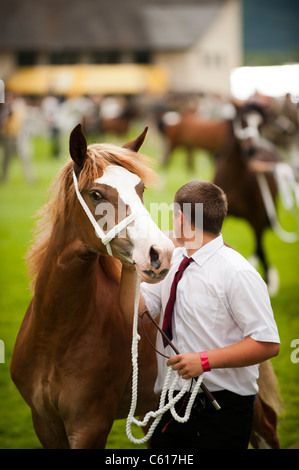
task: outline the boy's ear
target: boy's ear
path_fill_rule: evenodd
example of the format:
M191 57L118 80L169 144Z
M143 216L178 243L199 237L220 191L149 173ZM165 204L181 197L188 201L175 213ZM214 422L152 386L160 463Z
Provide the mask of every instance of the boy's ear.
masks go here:
M184 216L183 212L179 209L180 224L182 227L184 223Z
M183 226L184 222L184 216L182 211L180 210L182 209L175 209L177 210L173 211L173 216L177 221L181 227Z
M181 226L183 223L183 213L179 207L179 205L178 204L174 202L173 204L172 211L172 217L176 219L177 221L179 218L179 222Z

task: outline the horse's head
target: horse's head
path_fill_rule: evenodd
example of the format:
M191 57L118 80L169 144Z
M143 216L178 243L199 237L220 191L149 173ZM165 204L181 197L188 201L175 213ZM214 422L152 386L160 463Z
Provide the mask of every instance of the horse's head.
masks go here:
M120 147L103 144L88 145L79 125L72 132L70 138L70 154L74 163L73 178L78 200L82 205L77 204L80 231L82 239L92 250L102 254L109 254L119 259L135 263L142 279L148 282L157 282L165 277L169 269L173 248L173 244L158 228L143 205L144 182L141 174L146 174L145 165L140 161L137 153L143 142L147 132L147 128L135 139ZM87 176L88 171L93 177Z
M233 120L233 129L235 137L239 143L244 155L247 157L251 157L255 153L260 141L260 130L265 120L265 115L264 111L262 107L254 103L248 103L236 109L236 114Z

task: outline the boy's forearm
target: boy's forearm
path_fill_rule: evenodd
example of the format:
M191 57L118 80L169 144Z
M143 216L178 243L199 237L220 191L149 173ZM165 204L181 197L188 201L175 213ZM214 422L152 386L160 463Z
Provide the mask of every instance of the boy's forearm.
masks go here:
M249 337L240 342L230 346L219 349L209 351L208 354L210 366L212 368L224 368L245 367L262 362L278 354L279 350L279 344L255 341L255 340Z
M211 369L230 368L244 367L260 363L278 354L279 350L279 344L275 343L269 343L256 341L251 338L247 338L242 341L233 345L226 347L207 351L208 359ZM186 353L175 356L168 360L167 364L172 366L184 379L200 376L203 372L200 354L199 352L197 353Z

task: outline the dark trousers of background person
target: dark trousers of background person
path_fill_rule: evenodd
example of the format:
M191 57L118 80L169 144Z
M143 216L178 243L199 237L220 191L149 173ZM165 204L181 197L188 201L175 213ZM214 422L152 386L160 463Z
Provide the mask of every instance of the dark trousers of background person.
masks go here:
M216 411L209 401L200 393L194 403L189 420L185 423L179 423L174 419L169 411L164 414L151 439L150 446L151 449L247 449L253 422L254 402L255 396L241 396L228 391L212 392L221 407L221 410ZM188 394L185 394L177 404L176 409L177 413L181 416L185 415L186 403L186 398L188 401Z

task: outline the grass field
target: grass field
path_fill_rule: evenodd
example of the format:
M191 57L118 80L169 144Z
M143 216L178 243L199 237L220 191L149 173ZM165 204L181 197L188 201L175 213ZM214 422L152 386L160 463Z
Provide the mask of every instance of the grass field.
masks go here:
M1 258L0 283L0 338L5 344L5 362L0 364L0 449L32 449L41 447L32 427L30 411L19 395L10 378L9 371L10 362L16 336L21 322L30 299L29 283L27 278L24 257L29 244L34 221L32 217L45 201L46 192L51 180L64 163L64 159L55 160L51 157L49 143L45 139L37 138L34 142L34 163L36 174L36 182L30 187L24 182L19 163L16 158L12 164L9 181L5 184L0 185L0 254ZM285 408L284 416L279 419L279 437L282 448L288 448L299 442L299 363L291 362L291 342L299 337L299 243L291 244L282 243L270 230L266 237L266 246L271 262L278 269L280 277L280 289L278 294L272 298L272 304L281 339L281 348L279 356L272 361L280 386ZM190 179L211 179L214 169L206 154L198 154L195 173L191 175L186 171L183 152L177 151L167 172L159 169L159 157L157 161L157 171L160 176L160 185L158 189L147 191L145 201L147 207L151 201L171 203L176 189ZM228 218L225 223L223 233L225 240L247 257L251 254L254 244L253 236L250 228L245 221ZM112 449L138 448L129 442L125 433L125 421L115 422L110 434L107 447ZM142 151L155 158L162 148L154 132L149 135ZM292 220L284 213L283 224L293 229ZM140 430L136 430L136 436L140 436Z

